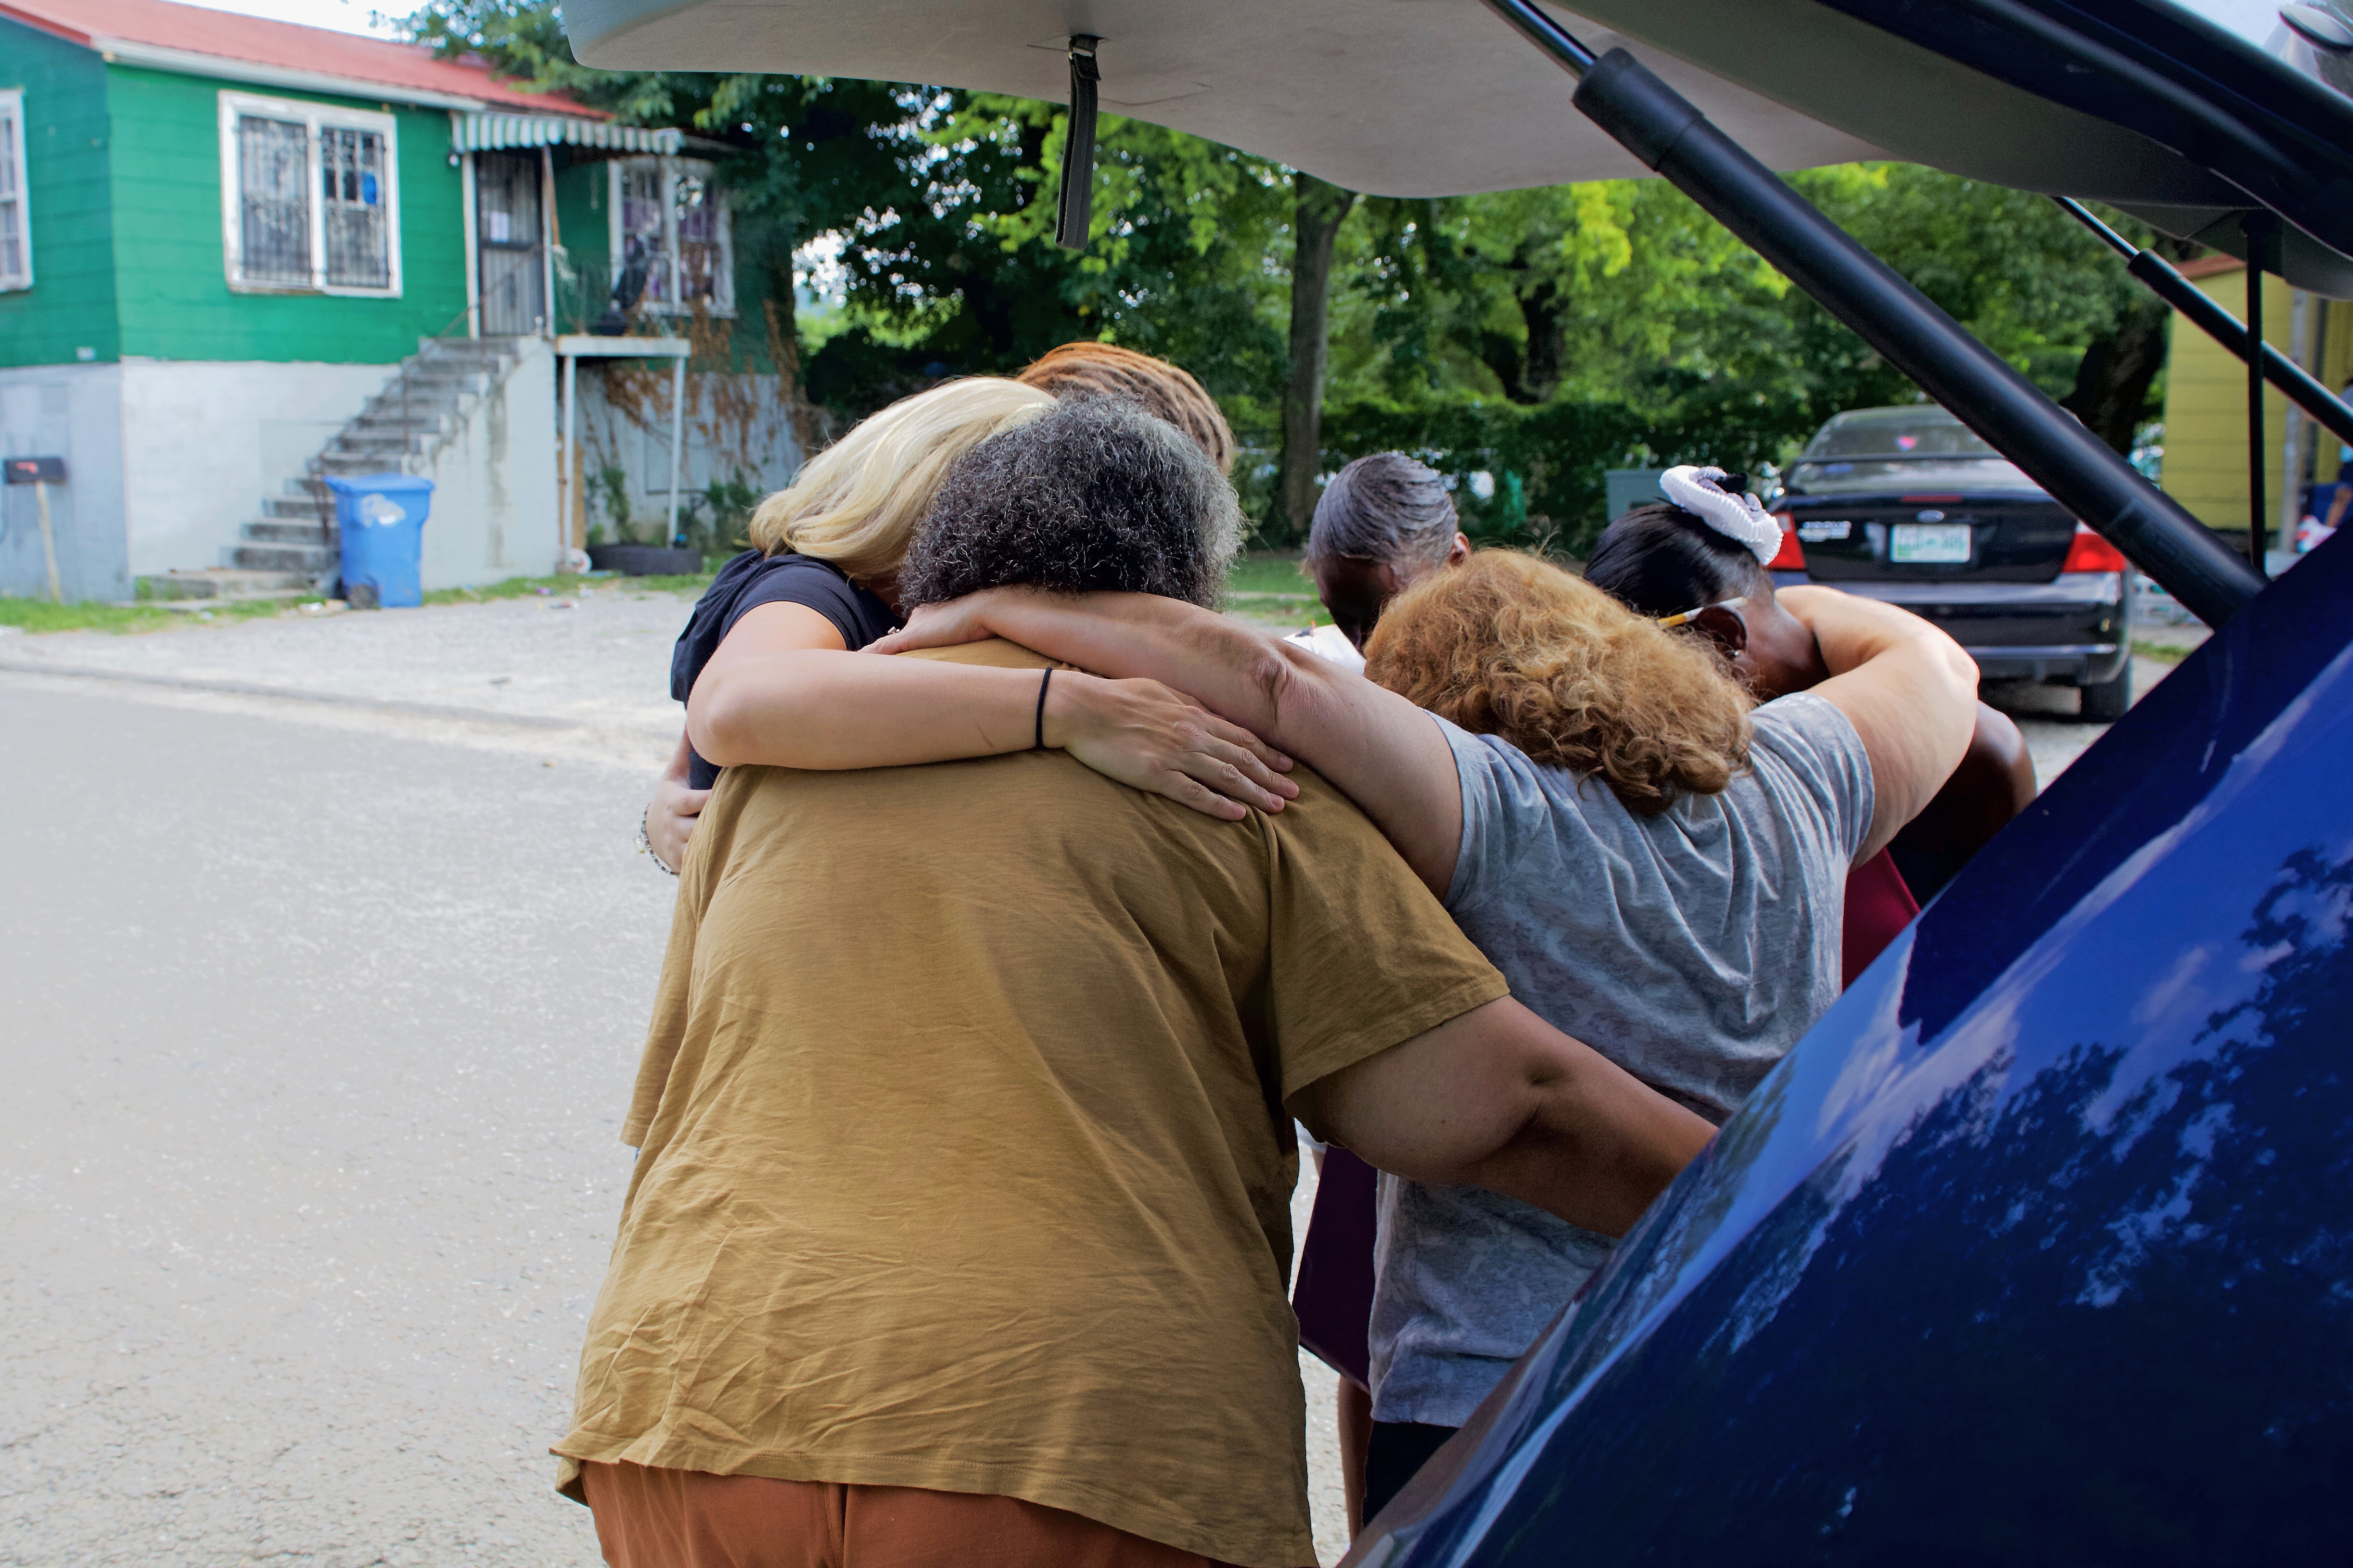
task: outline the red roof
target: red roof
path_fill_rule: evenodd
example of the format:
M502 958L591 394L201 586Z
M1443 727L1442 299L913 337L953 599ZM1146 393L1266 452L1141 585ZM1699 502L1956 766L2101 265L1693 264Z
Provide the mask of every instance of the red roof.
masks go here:
M116 43L139 45L363 83L471 99L505 109L604 119L608 117L556 93L530 93L497 79L480 61L440 59L427 46L390 41L158 0L0 0L0 16L88 47L100 49Z

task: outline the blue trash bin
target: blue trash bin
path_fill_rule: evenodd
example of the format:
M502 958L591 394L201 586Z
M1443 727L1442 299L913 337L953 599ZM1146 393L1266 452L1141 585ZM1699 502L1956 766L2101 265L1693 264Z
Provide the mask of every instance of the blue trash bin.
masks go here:
M341 546L341 570L345 597L355 606L408 607L420 605L421 529L428 515L434 482L399 472L353 477L329 476L323 480L334 494Z

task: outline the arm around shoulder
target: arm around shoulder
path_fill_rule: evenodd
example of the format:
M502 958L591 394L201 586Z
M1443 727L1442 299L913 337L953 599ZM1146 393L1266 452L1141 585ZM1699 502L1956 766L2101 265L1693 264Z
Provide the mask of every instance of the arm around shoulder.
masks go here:
M1778 597L1790 613L1814 632L1831 676L1812 692L1835 705L1855 729L1871 763L1873 816L1854 858L1857 864L1875 854L1941 789L1968 749L1976 725L1978 670L1974 663L1951 637L1926 621L1892 605L1820 586L1786 589Z
M1433 1184L1477 1184L1528 1203L1573 1224L1608 1236L1622 1235L1715 1132L1712 1123L1644 1085L1588 1046L1556 1030L1521 1004L1506 996L1477 1007L1392 1048L1315 1081L1293 1096L1293 1108L1312 1131L1393 1174Z
M1208 609L1152 595L1126 594L1058 595L1025 589L997 589L917 611L905 630L876 645L880 651L948 645L996 635L1106 677L1152 679L1186 693L1214 712L1314 767L1372 820L1423 881L1442 900L1451 882L1461 840L1462 806L1452 752L1433 719L1403 699L1305 649L1258 633Z

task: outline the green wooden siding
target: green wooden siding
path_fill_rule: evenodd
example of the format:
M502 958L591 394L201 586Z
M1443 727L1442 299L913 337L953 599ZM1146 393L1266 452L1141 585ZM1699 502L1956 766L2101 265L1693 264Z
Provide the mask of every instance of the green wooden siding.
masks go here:
M418 336L448 331L466 309L460 176L448 163L449 127L446 112L240 84L118 65L105 68L113 130L113 226L121 353L163 359L387 363L414 352ZM227 285L224 243L218 100L223 89L393 113L396 121L403 289L398 299L238 292Z
M120 356L112 273L111 217L108 197L110 152L103 65L97 55L45 33L0 18L0 87L23 89L28 220L36 282L30 289L0 292L0 365L14 366L77 362L83 348L102 363Z

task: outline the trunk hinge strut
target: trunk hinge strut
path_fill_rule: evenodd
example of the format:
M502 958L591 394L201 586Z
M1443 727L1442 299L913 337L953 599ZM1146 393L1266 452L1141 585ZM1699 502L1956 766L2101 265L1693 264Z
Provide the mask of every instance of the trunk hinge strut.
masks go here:
M2096 437L1720 131L1685 100L1623 48L1598 58L1529 0L1483 1L1579 80L1573 100L1577 108L1763 257L2124 553L2200 619L2218 626L2263 588L2263 579L2171 498L2156 489Z

